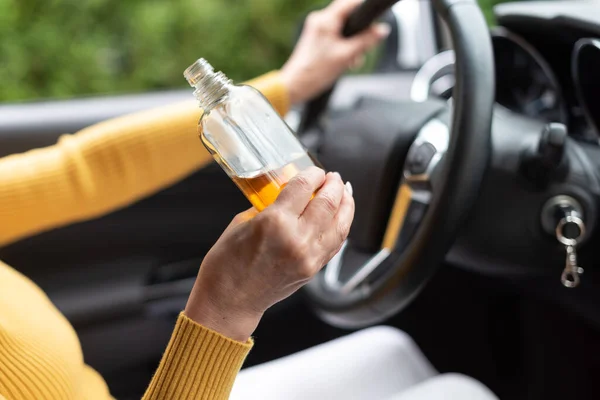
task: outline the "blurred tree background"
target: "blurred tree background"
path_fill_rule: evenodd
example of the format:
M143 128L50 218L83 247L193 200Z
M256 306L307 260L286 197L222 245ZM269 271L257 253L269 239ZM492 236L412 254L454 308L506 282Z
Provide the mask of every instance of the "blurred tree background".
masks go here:
M204 57L235 80L242 80L281 66L290 53L299 18L309 11L327 4L326 0L45 0L0 0L0 102L45 98L61 98L93 94L138 92L186 86L181 73L197 57ZM479 0L491 22L491 6L500 0Z

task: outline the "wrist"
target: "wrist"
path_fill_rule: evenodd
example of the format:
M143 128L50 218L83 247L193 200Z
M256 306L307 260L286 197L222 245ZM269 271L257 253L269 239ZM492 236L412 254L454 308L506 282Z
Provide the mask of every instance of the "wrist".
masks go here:
M184 312L186 316L201 325L231 339L244 343L247 342L258 325L262 317L262 313L253 312L237 307L228 306L211 299L211 295L198 295L194 290L189 299Z
M300 85L297 84L296 73L292 71L290 71L286 64L280 71L280 78L286 90L290 104L294 105L299 103L303 101L301 92Z

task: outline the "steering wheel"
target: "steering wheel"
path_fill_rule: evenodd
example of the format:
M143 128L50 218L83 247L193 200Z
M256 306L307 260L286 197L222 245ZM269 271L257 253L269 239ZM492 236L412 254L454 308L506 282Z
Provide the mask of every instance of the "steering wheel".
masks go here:
M396 111L408 116L396 120L395 130L409 132L404 149L401 178L389 184L394 186L395 194L390 212L386 211L387 224L380 248L356 264L349 255L353 248L352 234L342 249L305 289L306 294L320 317L331 324L342 328L357 328L380 322L404 308L413 300L438 268L475 201L490 159L491 147L491 124L495 88L493 51L489 31L481 11L474 0L432 0L436 12L449 28L456 57L456 81L450 118L447 104L433 106L423 103L409 103ZM344 35L349 36L363 30L398 0L366 0L349 16L344 29ZM299 134L323 121L332 89L306 105ZM352 263L352 274L342 273ZM357 215L364 211L357 207ZM341 280L342 274L350 277ZM423 117L415 119L414 114Z

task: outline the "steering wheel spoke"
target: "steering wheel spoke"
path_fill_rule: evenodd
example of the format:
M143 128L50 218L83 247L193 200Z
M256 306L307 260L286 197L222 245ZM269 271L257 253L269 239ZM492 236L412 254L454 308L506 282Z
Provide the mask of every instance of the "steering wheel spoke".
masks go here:
M416 231L436 190L436 184L435 173L447 150L449 141L449 129L447 125L438 119L433 119L423 126L409 149L404 166L403 179L397 193L387 227L382 247L391 251L402 252Z
M435 183L433 176L437 167L442 160L448 148L449 142L449 128L447 124L438 119L432 119L421 128L416 137L408 152L404 167L403 176L406 183L411 187L413 191L420 192L426 191L431 192Z
M417 230L427 210L435 189L435 179L432 178L448 147L449 135L449 129L447 125L438 119L433 119L423 126L408 152L404 167L402 181L397 191L380 250L359 267L355 271L347 281L340 281L340 273L343 267L344 254L348 246L347 240L340 250L328 264L325 269L324 276L324 283L329 291L337 292L342 295L347 294L366 282L369 278L384 262L392 253L399 254L406 248Z
M420 224L426 212L432 196L432 191L425 189L413 190L408 183L403 182L398 190L392 211L387 226L382 245L382 249L386 249L390 252L402 253L410 241Z
M325 268L324 278L324 282L328 290L342 295L346 295L350 293L366 281L373 272L390 256L391 252L389 249L383 248L369 259L355 271L349 279L345 281L341 281L339 277L345 251L347 247L347 242L328 264Z

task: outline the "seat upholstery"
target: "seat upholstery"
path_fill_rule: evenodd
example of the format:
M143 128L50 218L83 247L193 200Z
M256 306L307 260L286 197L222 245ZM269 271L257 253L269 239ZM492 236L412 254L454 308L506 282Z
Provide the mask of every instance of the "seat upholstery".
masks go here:
M241 371L234 385L230 400L405 400L444 400L449 399L472 400L496 400L495 396L482 384L470 378L458 374L439 375L415 343L406 333L392 327L380 326L363 330L292 355ZM257 342L258 347L270 344Z
M389 327L382 326L363 330L341 338L277 360L243 370L236 381L230 399L234 400L288 400L305 399L342 400L384 399L437 375L435 370L410 337L402 331ZM270 344L257 342L257 346L267 346Z
M418 384L397 395L393 396L386 400L499 400L486 386L474 379L460 374L444 374L429 379L424 382Z

